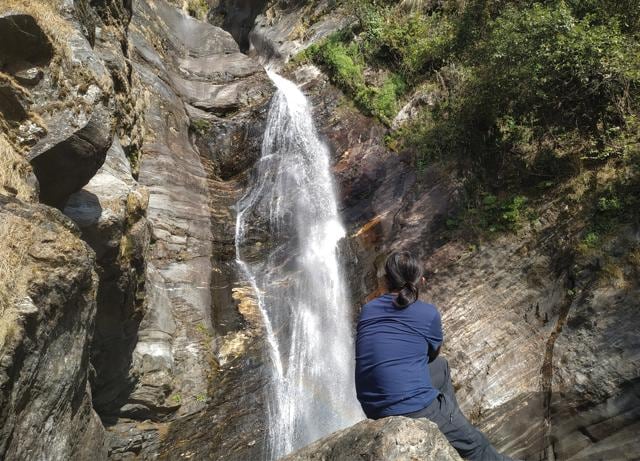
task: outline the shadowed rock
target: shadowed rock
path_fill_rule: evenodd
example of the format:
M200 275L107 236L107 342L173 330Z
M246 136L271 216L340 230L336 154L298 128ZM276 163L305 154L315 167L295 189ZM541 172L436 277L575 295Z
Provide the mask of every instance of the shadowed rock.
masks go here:
M412 461L418 459L426 461L459 461L461 458L439 430L436 424L426 420L417 420L401 417L391 417L378 420L364 420L349 428L334 433L284 458L280 461L339 460L346 461L376 461L380 460L391 461Z
M111 143L111 121L109 112L98 106L87 123L80 129L71 133L68 137L48 148L42 143L35 146L30 153L29 158L40 185L40 200L49 205L62 208L69 195L83 187L96 173L104 161L106 153ZM59 126L53 119L49 124L49 131L54 133L58 127L62 131L66 131L67 121L61 121Z
M100 279L97 295L96 329L91 350L92 364L96 372L92 382L93 407L103 416L114 414L126 399L132 385L129 369L138 326L142 315L144 257L149 238L149 231L145 216L148 199L148 191L133 180L130 165L116 137L104 163L98 172L82 190L71 195L63 211L82 229L82 237L96 253Z
M0 13L0 71L13 73L36 66L46 65L53 56L53 48L48 38L33 17L29 15L9 11L4 13Z
M1 306L0 331L0 459L102 459L106 457L103 428L91 405L91 397L88 391L89 347L96 311L95 294L97 278L93 269L94 261L93 252L80 239L72 222L58 211L42 205L30 204L0 196L0 254L4 262L18 264L2 271L3 275L12 277L14 302ZM19 236L19 244L14 244L14 236Z

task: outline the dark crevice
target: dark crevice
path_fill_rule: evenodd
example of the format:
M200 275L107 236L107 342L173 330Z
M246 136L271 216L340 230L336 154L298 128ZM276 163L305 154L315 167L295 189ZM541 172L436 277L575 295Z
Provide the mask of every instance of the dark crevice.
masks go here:
M559 278L564 278L567 292L563 302L560 306L557 320L553 330L549 336L546 343L543 364L541 368L541 383L543 398L543 413L545 428L543 443L544 450L554 450L554 440L552 434L552 419L553 369L554 349L555 343L562 332L563 328L567 321L571 308L574 304L579 305L585 304L588 293L583 291L579 299L575 299L573 295L576 283L574 275L571 269L565 269L563 274L559 274ZM562 265L566 268L572 267L572 262L575 256L570 254L560 255L559 261L563 261ZM551 456L547 455L546 459L556 459L555 451ZM590 285L593 279L586 284Z
M253 28L256 17L263 12L267 4L267 0L222 0L218 6L210 11L208 17L209 22L224 29L231 34L238 44L241 52L245 53L249 50L250 46L249 34Z

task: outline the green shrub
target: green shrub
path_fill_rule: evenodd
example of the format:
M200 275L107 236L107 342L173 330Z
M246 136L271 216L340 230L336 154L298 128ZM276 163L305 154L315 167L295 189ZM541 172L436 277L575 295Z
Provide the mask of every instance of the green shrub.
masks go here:
M617 109L630 90L635 92L640 81L637 74L638 46L629 47L629 42L621 32L616 21L600 24L594 23L591 15L577 20L564 2L549 6L537 4L527 10L507 8L497 20L481 55L485 62L479 67L478 84L475 89L490 106L496 115L510 114L517 120L525 118L533 121L540 127L556 126L565 129L579 128L593 131L599 123L620 123L622 113Z
M393 118L399 110L398 98L405 93L406 85L403 79L396 74L393 74L386 79L381 87L374 90L370 101L370 109L373 114L377 116L386 123L390 123Z
M498 176L511 183L539 183L541 179L566 176L580 171L580 158L587 156L602 160L622 153L619 143L628 114L636 110L640 86L640 55L637 41L622 31L615 19L597 18L590 14L578 19L564 2L546 5L537 3L528 8L505 6L495 20L484 16L485 36L474 49L475 53L468 63L469 71L449 91L449 95L407 128L404 145L417 151L419 165L433 160L454 159L472 167L496 186Z
M329 69L332 80L340 87L347 90L353 94L357 94L364 86L363 65L355 60L359 57L356 50L333 38L325 42L316 55L322 63Z
M397 10L383 8L382 13L369 14L363 23L362 48L364 55L375 59L379 62L388 65L399 70L405 80L413 82L418 80L426 73L442 66L450 52L453 43L454 33L453 23L446 17L438 13L427 16L419 13L399 14Z
M209 6L206 0L188 0L187 5L187 10L190 15L200 20L205 20L207 16L209 10Z

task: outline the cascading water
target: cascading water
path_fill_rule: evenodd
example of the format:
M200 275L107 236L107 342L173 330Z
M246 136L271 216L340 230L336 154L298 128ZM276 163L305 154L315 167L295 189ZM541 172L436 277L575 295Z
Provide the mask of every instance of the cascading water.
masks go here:
M320 141L315 130L309 105L305 97L295 84L271 72L270 76L277 88L270 107L260 160L254 169L254 181L246 194L237 204L236 239L236 257L239 265L253 286L264 321L272 366L272 376L268 399L268 459L276 459L329 433L357 422L364 417L355 396L353 380L353 339L351 329L351 314L339 265L337 244L345 233L338 215L335 194L329 168L329 153L325 144Z

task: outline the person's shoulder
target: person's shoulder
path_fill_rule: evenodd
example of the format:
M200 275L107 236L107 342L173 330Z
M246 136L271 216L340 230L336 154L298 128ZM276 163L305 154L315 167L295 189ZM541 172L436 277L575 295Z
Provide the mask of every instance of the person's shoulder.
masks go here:
M416 311L422 313L420 314L431 316L435 315L439 315L439 312L435 305L421 300L417 300L414 304L413 308L414 307Z
M385 294L378 296L370 300L366 303L364 304L363 308L368 307L373 307L380 306L388 304L392 298L388 294Z
M376 309L380 304L379 297L377 297L372 299L367 302L362 306L360 311L362 316L363 313L369 312Z

